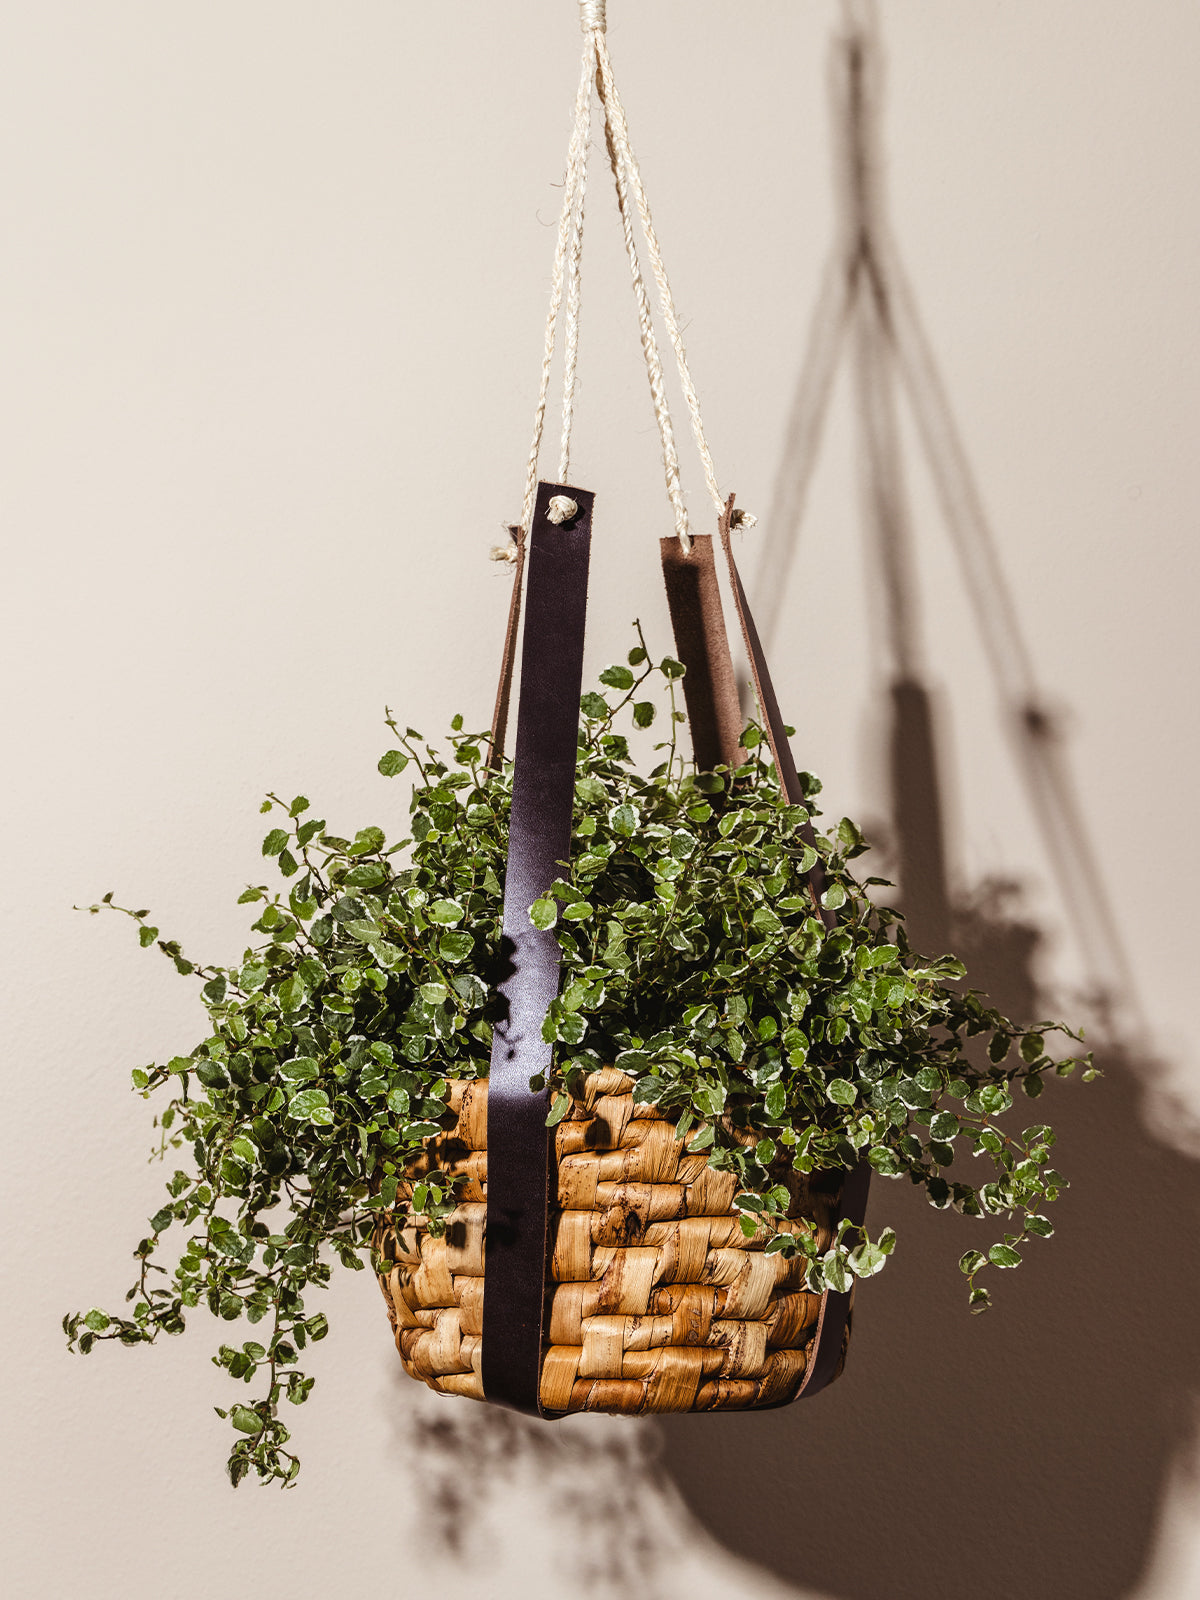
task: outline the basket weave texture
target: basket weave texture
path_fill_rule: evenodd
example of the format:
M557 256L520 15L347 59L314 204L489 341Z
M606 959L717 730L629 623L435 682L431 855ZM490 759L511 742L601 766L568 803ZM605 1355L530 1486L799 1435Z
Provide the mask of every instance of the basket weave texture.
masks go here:
M550 1214L552 1302L540 1384L541 1405L552 1412L597 1411L626 1414L743 1409L779 1405L796 1397L812 1351L822 1299L803 1288L803 1258L764 1253L766 1229L746 1240L733 1206L737 1177L708 1167L706 1152L691 1154L655 1106L633 1104L631 1078L610 1067L589 1075L584 1098L555 1129L557 1201ZM380 1279L400 1354L408 1373L441 1393L484 1399L480 1370L485 1256L487 1082L452 1082L448 1099L458 1125L431 1140L397 1192L404 1200L423 1173L436 1168L465 1176L461 1201L440 1237L430 1235L422 1218L385 1221L374 1242L390 1268ZM789 1173L789 1218L815 1222L822 1251L832 1243L840 1184L835 1177Z

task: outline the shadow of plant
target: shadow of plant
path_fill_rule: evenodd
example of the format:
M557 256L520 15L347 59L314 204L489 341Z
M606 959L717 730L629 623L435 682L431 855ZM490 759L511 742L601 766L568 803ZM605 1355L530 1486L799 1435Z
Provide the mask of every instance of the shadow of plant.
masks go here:
M663 1419L664 1463L695 1516L729 1549L784 1578L852 1600L1119 1600L1144 1577L1164 1495L1192 1450L1200 1287L1190 1269L1200 1220L1200 1165L1161 1109L1163 1071L1148 1040L1106 1023L1103 1007L1089 1029L1103 1081L1051 1083L1027 1121L1050 1120L1060 1136L1056 1162L1073 1186L1053 1209L1058 1236L990 1287L997 1303L985 1317L970 1318L955 1261L984 1231L968 1218L933 1214L913 1188L875 1181L867 1217L873 1230L892 1223L900 1236L895 1261L860 1291L847 1372L811 1402L767 1414ZM935 711L923 668L917 586L895 415L896 385L907 395L1003 709L1002 720L1084 961L1131 1010L1127 967L1074 793L1057 724L1041 707L1003 569L885 216L880 106L883 55L874 0L844 0L830 63L842 227L814 318L759 566L763 637L784 613L786 577L842 348L853 354L863 496L887 697L889 802L894 861L878 869L898 880L914 946L961 955L973 983L1017 1020L1079 1010L1044 990L1039 978L1042 933L1021 910L1021 885L989 880L964 895L948 869Z
M1021 1271L991 1284L995 1309L971 1318L956 1257L980 1243L980 1223L931 1210L913 1187L875 1180L867 1221L899 1232L896 1260L861 1289L846 1375L813 1400L774 1412L668 1417L652 1423L583 1416L550 1426L491 1407L434 1400L406 1380L395 1426L406 1458L420 1462L418 1515L446 1552L468 1566L486 1549L500 1482L538 1482L562 1560L562 1591L645 1600L678 1591L667 1570L680 1545L714 1538L729 1552L801 1590L860 1600L1122 1600L1144 1576L1168 1480L1193 1471L1200 1285L1189 1271L1200 1226L1200 1162L1153 1127L1163 1071L1150 1046L1103 1020L1089 1038L1104 1079L1091 1086L1053 1081L1027 1121L1051 1120L1059 1136L1057 1164L1073 1185L1053 1209L1057 1238L1028 1248ZM986 521L883 216L878 115L882 55L873 0L843 0L843 30L833 53L834 108L844 130L838 176L845 227L818 305L759 566L771 578L755 608L764 639L774 633L841 348L853 340L865 483L887 646L892 862L866 868L898 879L914 946L934 953L951 948L966 962L971 981L1018 1021L1076 1009L1044 991L1038 975L1043 933L1023 912L1021 884L988 878L967 892L950 889L934 706L922 672L918 608L890 384L904 376L953 541L975 554L964 561L1022 770L1082 944L1124 971L1054 725L1039 709Z
M502 1408L428 1394L404 1374L397 1359L397 1392L393 1414L398 1450L407 1463L415 1463L416 1518L427 1544L466 1571L488 1559L507 1493L520 1490L532 1547L540 1549L561 1593L579 1593L601 1600L660 1600L663 1569L677 1541L680 1503L657 1463L661 1441L652 1426L622 1418L580 1416L549 1424Z
M1129 1595L1143 1578L1169 1476L1190 1447L1198 1386L1194 1357L1200 1286L1187 1270L1200 1224L1200 1162L1151 1131L1146 1112L1160 1063L1134 1042L1093 1031L1091 1042L1105 1077L1091 1086L1053 1081L1028 1120L1050 1119L1059 1134L1058 1162L1072 1186L1054 1208L1057 1237L1028 1253L1020 1271L992 1286L996 1305L985 1317L969 1317L955 1257L978 1242L979 1223L932 1212L909 1186L876 1181L868 1212L873 1227L894 1224L901 1240L889 1269L860 1290L849 1361L843 1379L811 1404L723 1419L716 1439L708 1418L663 1418L663 1462L693 1514L731 1551L785 1578L852 1600L1012 1600L1114 1600ZM992 880L943 914L973 980L1012 1015L1030 1017L1055 1008L1039 991L1036 969L1041 934L1019 911L1018 886Z

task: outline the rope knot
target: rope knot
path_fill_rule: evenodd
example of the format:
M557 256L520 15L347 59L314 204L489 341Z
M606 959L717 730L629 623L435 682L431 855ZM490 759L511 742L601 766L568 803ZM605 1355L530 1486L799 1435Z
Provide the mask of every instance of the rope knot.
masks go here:
M557 526L561 526L569 522L577 516L579 509L578 504L568 496L562 495L555 495L549 499L546 515L548 521Z
M519 554L519 539L520 525L512 524L503 524L510 540L507 545L493 545L489 553L489 558L494 562L516 564Z
M580 0L581 29L585 34L594 31L604 32L606 28L606 0Z

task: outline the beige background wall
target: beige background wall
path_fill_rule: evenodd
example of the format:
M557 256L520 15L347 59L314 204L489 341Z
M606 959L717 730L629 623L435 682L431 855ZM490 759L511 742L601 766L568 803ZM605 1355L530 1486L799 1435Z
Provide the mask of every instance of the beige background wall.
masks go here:
M895 1264L864 1292L846 1380L807 1408L740 1422L688 1419L660 1430L594 1418L537 1430L425 1397L401 1375L372 1284L337 1282L313 1400L298 1419L306 1470L295 1492L229 1491L221 1475L227 1381L208 1364L209 1328L157 1350L67 1358L56 1325L64 1309L118 1300L138 1227L157 1204L145 1106L126 1090L128 1067L190 1045L201 1014L189 987L118 927L71 911L111 887L196 951L222 960L241 946L237 890L259 874L260 793L303 790L331 820L398 826L400 796L375 775L385 703L432 732L455 710L486 722L508 585L486 550L519 501L578 41L572 2L46 1L6 7L0 66L0 523L4 538L5 1078L2 1116L6 1592L24 1597L282 1596L465 1590L482 1595L837 1595L849 1600L1200 1596L1195 1277L1200 1060L1195 1041L1195 749L1200 217L1196 172L1200 15L1189 0L883 0L890 210L1043 685L1068 722L1072 769L1150 1027L1125 1043L1103 1085L1054 1089L1073 1189L1054 1241L980 1322L967 1320L952 1259L964 1245L893 1186L877 1185L872 1214L904 1234ZM611 0L610 43L678 295L722 480L760 513L770 504L812 304L833 226L826 76L833 0ZM852 407L844 385L835 405L774 658L804 762L824 775L831 810L884 817L879 664L862 555ZM963 891L992 874L1019 881L1021 914L1043 930L1042 974L1068 992L1083 976L1044 850L1000 734L975 633L910 428L905 435L933 683L944 719L954 854ZM591 659L613 659L636 611L666 644L654 540L670 528L612 204L597 183L590 219L576 478L598 491Z

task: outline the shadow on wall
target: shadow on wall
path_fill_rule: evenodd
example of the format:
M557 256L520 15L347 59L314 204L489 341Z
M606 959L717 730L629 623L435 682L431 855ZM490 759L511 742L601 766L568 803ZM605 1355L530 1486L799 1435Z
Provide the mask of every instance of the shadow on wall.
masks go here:
M403 1459L418 1463L415 1516L424 1543L468 1572L486 1561L500 1511L496 1485L528 1487L531 1538L542 1539L562 1591L606 1600L650 1600L669 1592L672 1553L691 1540L677 1501L691 1514L695 1540L716 1539L728 1552L803 1590L856 1600L1116 1600L1132 1594L1145 1570L1169 1474L1191 1440L1200 1285L1187 1270L1200 1230L1200 1164L1153 1136L1142 1116L1155 1061L1111 1039L1096 1050L1105 1077L1093 1084L1053 1081L1027 1120L1050 1119L1059 1133L1058 1163L1072 1184L1055 1208L1056 1238L1031 1242L1022 1269L992 1285L996 1306L985 1317L970 1317L956 1256L979 1243L986 1224L931 1211L914 1188L876 1180L868 1216L873 1228L896 1225L901 1245L885 1273L861 1287L847 1373L816 1399L766 1414L668 1417L655 1423L582 1416L549 1425L499 1409L425 1395L396 1365L395 1427ZM1017 886L993 881L951 909L934 907L976 980L1009 1012L1029 1018L1041 1011L1034 973L1040 935L1016 913Z
M1105 1077L1092 1085L1052 1080L1026 1121L1050 1120L1059 1134L1057 1164L1073 1185L1054 1208L1055 1240L1031 1243L1020 1271L990 1284L996 1307L983 1317L969 1317L957 1256L995 1237L982 1222L931 1211L915 1188L876 1179L867 1216L873 1231L892 1223L901 1242L885 1273L862 1286L846 1375L816 1398L770 1414L665 1417L656 1424L580 1417L549 1426L495 1408L433 1401L398 1372L397 1424L406 1459L421 1461L419 1520L427 1538L469 1569L485 1552L497 1482L540 1484L531 1538L554 1526L561 1592L649 1600L668 1590L671 1553L707 1539L806 1593L865 1600L1121 1600L1143 1579L1169 1478L1192 1441L1200 1285L1188 1269L1200 1231L1200 1163L1150 1132L1145 1109L1161 1067L1131 1029L1101 1026L1090 1039ZM992 881L965 895L950 889L934 709L926 683L894 406L896 380L905 386L960 559L1021 770L1086 956L1120 993L1125 970L1053 724L1040 705L988 529L883 213L878 136L879 37L871 0L844 0L845 27L834 57L844 224L824 286L800 387L761 561L777 580L756 609L765 639L778 619L786 573L841 349L852 351L866 509L888 679L891 864L916 948L959 953L976 985L1019 1020L1070 1009L1039 991L1040 931L1022 914L1020 884ZM677 1491L694 1520L681 1524Z
M812 1401L761 1416L663 1419L664 1463L694 1516L730 1550L793 1582L851 1600L1013 1600L1117 1600L1132 1593L1145 1570L1169 1473L1191 1437L1200 1285L1188 1270L1200 1224L1200 1166L1147 1131L1142 1107L1153 1062L1112 1041L1096 1051L1105 1076L1094 1084L1052 1082L1029 1122L1045 1116L1059 1132L1058 1158L1072 1186L1054 1208L1057 1237L1028 1251L1021 1270L993 1285L994 1310L971 1318L955 1257L981 1240L982 1223L933 1213L913 1188L876 1181L867 1218L874 1229L891 1222L901 1236L897 1254L881 1277L861 1286L849 1362L842 1380ZM1004 913L1012 886L996 885L954 916L955 945L999 1003L1029 1016L1036 931Z
M664 1464L696 1519L731 1551L800 1586L853 1600L1113 1600L1130 1595L1144 1575L1170 1473L1192 1438L1200 1286L1190 1268L1200 1227L1200 1164L1150 1132L1145 1111L1160 1067L1131 1025L1091 1031L1102 1081L1052 1081L1026 1121L1050 1120L1060 1135L1056 1163L1073 1185L1054 1208L1057 1238L1032 1242L1020 1271L990 1283L995 1309L970 1318L957 1255L994 1237L979 1221L932 1213L914 1188L876 1180L867 1217L873 1231L893 1223L901 1241L887 1271L861 1288L846 1375L815 1399L770 1414L663 1419ZM1020 885L991 882L965 898L949 889L934 720L920 656L919 624L892 405L897 378L911 402L1029 793L1086 960L1112 974L1109 993L1122 993L1123 963L1052 722L1042 711L987 525L883 216L877 136L881 48L870 0L845 0L846 31L835 47L835 106L841 130L839 180L845 223L815 320L768 535L777 548L761 557L776 582L763 598L764 635L777 611L841 344L854 352L864 500L880 604L878 632L890 679L890 802L897 878L915 947L960 954L974 984L1019 1020L1064 1009L1038 990L1039 931L1022 916Z
M491 1405L429 1394L405 1374L397 1357L394 1417L397 1451L413 1475L417 1499L409 1524L420 1529L424 1549L455 1565L466 1578L493 1558L503 1499L514 1489L520 1490L527 1520L522 1529L534 1558L540 1592L585 1596L589 1600L657 1600L666 1592L662 1581L688 1516L656 1463L661 1441L651 1424L625 1418L581 1415L550 1424Z

